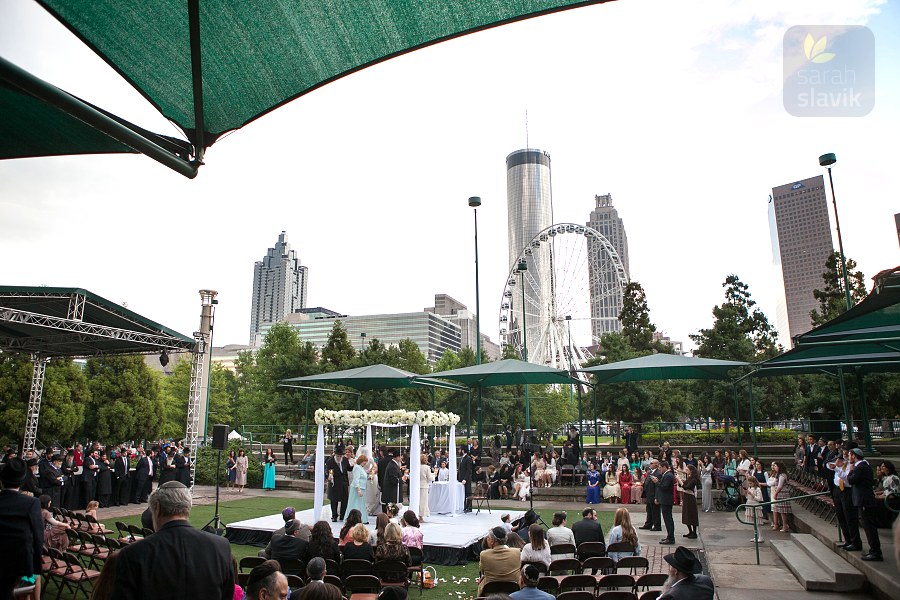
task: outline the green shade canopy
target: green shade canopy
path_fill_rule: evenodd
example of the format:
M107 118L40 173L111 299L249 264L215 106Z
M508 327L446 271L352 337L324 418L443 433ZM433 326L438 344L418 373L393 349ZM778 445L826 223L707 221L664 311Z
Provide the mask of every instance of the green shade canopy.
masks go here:
M539 384L584 384L580 380L570 377L566 371L546 366L533 364L528 362L514 359L506 359L479 365L450 370L431 374L430 378L450 379L471 387L488 387L510 385Z
M836 373L839 368L858 368L861 373L900 371L900 344L856 343L848 344L799 346L774 358L758 364L753 376L764 376L787 375L805 373L813 374L822 373Z
M748 366L747 362L719 360L659 353L628 360L586 368L580 371L594 375L599 383L617 383L639 381L681 379L729 379L729 372L737 368Z
M37 0L45 9L101 57L165 116L180 127L194 148L193 159L178 167L141 145L138 149L192 178L204 150L226 132L234 130L292 100L345 75L414 50L474 32L533 17L609 0L318 0L159 0L147 2L100 2L93 0ZM64 144L73 153L92 152L98 141L87 140L84 146ZM14 139L34 137L36 122L17 129ZM47 153L60 154L67 150L52 147ZM0 68L0 82L7 76Z
M844 313L822 325L800 336L797 340L797 347L812 344L841 342L845 343L862 341L883 340L900 341L900 267L880 272L874 277L875 283L874 289L863 301Z
M81 288L0 286L0 352L36 353L51 357L85 357L109 354L143 354L156 353L163 349L179 352L192 351L195 344L194 340L148 319L120 305Z
M378 364L334 372L301 377L291 378L279 381L279 386L288 387L292 384L304 384L315 383L339 385L359 390L373 390L396 389L426 386L463 390L458 387L410 372L382 364Z

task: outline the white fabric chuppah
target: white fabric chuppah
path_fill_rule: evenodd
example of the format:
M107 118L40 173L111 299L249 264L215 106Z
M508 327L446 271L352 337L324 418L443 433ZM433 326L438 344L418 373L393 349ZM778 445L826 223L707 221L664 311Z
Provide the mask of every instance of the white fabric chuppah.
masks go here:
M320 424L318 426L315 461L315 477L314 500L314 514L317 520L320 517L324 503L325 469L325 454L324 431L324 425Z
M416 515L421 514L419 509L420 501L420 491L419 493L421 460L420 427L418 423L412 424L412 431L410 440L409 463L409 507Z

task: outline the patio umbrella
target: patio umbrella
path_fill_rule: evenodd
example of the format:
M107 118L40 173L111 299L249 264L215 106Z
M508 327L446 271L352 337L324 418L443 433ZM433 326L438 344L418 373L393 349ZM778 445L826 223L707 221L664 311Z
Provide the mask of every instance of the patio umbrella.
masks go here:
M192 147L190 158L163 151L154 139L138 139L132 126L106 118L88 105L32 76L20 77L14 65L0 59L0 81L18 88L40 100L59 107L112 138L152 157L190 178L195 176L206 148L225 134L308 92L351 73L414 50L488 28L606 0L507 0L498 3L479 0L391 0L314 2L299 0L188 0L180 2L96 2L64 0L37 0L39 4L100 56L166 117L181 129ZM38 134L26 122L14 139L29 139ZM92 151L88 146L75 152ZM59 154L50 148L47 154Z
M656 380L685 379L729 379L728 373L733 369L750 365L747 362L720 360L660 353L622 361L581 369L580 371L594 375L600 384Z
M397 389L426 386L447 388L461 391L465 389L445 382L435 381L431 376L427 377L383 364L373 365L333 372L287 379L279 381L279 385L303 383L324 383L344 386L359 390L374 390Z
M583 384L580 380L570 377L567 371L514 359L506 359L488 363L430 374L428 378L450 379L471 387L488 387L510 385L539 384Z

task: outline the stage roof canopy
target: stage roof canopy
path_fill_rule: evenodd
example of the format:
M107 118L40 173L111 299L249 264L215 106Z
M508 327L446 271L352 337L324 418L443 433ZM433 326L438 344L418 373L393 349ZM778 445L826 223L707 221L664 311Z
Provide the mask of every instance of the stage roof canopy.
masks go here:
M0 286L0 352L38 354L49 357L84 357L113 354L151 354L164 350L178 352L192 351L195 344L193 339L152 321L122 306L81 288Z

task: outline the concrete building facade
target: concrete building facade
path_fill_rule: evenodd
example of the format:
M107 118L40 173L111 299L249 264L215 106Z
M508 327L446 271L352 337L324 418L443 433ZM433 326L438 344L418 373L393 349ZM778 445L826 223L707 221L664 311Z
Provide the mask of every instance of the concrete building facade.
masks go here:
M265 257L254 264L252 304L251 309L250 346L257 346L261 344L260 332L263 325L281 322L290 314L305 307L307 299L308 269L300 264L300 260L295 251L290 248L286 232L282 231L275 246L269 249Z
M611 287L617 276L616 267L601 245L592 238L587 238L588 254L598 257L596 261L589 261L589 280L591 301L592 341L599 341L603 334L622 331L619 319L623 304L623 297L619 295L613 297L600 291ZM595 206L586 225L595 230L608 240L615 249L624 267L626 278L630 280L628 245L624 224L612 202L611 194L595 195ZM594 269L596 263L600 268Z

